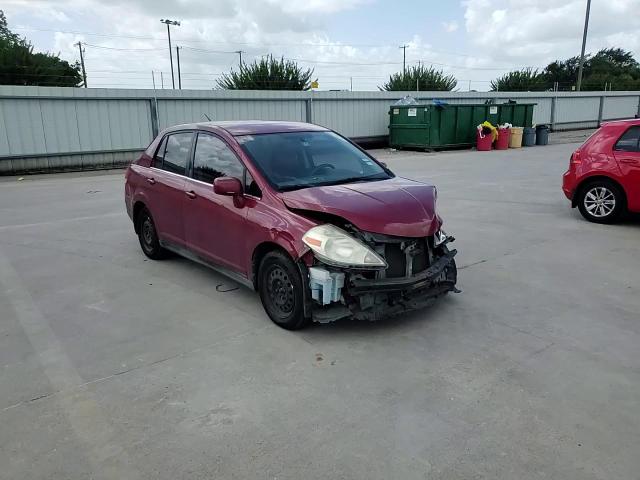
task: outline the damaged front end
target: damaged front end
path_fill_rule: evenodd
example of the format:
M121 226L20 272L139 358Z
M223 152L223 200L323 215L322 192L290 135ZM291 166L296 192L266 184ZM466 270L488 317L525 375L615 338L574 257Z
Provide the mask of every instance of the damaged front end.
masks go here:
M376 320L427 306L436 298L452 291L456 292L457 270L454 258L457 252L447 246L455 239L439 230L433 235L421 238L405 238L361 231L352 225L346 224L336 229L359 242L360 247L345 243L341 247L345 256L352 249L363 247L363 251L357 251L355 265L347 265L334 259L342 252L331 251L331 259L319 244L325 241L323 237L305 239L305 243L314 251L313 265L308 266L310 315L315 322L326 323L347 317L365 320Z

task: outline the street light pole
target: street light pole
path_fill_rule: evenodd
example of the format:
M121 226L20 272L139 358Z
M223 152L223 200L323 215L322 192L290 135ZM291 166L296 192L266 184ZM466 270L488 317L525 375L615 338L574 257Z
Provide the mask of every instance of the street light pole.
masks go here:
M586 42L587 38L588 26L590 12L590 8L591 0L587 0L586 12L585 17L583 36L581 54L580 58L578 76L576 90L579 91L581 90L581 86L583 73L584 62Z
M180 91L182 88L181 77L180 60L180 56L179 52L180 48L179 46L176 46L177 67L178 79L178 83Z
M172 25L176 26L180 26L180 22L178 21L166 19L161 19L160 22L166 24L167 28L168 39L170 59L171 70L172 82L172 86L175 90L175 81L173 63L172 49L170 31L170 26Z

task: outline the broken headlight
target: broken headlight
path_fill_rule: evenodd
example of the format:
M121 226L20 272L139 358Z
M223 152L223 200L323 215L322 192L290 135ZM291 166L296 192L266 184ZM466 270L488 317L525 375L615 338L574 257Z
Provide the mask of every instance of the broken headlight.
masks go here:
M385 260L381 258L378 254L362 243L341 229L330 224L315 226L309 230L303 235L302 240L314 253L320 260L330 265L347 267L368 268L383 268L387 267Z
M434 246L436 247L442 244L443 243L447 240L448 236L444 230L440 229L434 235Z

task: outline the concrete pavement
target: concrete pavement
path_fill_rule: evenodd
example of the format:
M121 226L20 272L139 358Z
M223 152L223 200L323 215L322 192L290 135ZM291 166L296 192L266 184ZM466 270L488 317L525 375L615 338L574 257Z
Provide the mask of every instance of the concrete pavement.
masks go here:
M154 479L198 478L233 479L422 479L499 478L626 479L638 478L640 434L640 222L634 219L613 227L586 223L561 194L560 181L575 143L500 152L458 152L436 153L375 151L397 174L436 183L446 231L456 236L461 294L452 295L426 310L378 323L342 321L297 332L281 331L266 318L256 294L242 288L222 293L234 284L214 272L179 257L156 263L143 257L123 205L123 172L55 175L0 179L0 478L59 479L75 478Z

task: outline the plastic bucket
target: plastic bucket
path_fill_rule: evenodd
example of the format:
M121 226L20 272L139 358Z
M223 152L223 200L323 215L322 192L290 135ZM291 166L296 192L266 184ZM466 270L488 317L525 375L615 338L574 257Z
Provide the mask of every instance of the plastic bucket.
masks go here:
M522 127L512 127L511 130L509 145L510 148L521 148L522 145L523 129Z
M505 150L509 148L510 136L510 128L498 128L498 137L495 143L495 150Z
M476 142L478 151L490 151L492 148L492 137L491 133L485 134L482 133L480 129L477 132L477 137Z
M549 140L549 127L546 125L538 125L536 128L536 145L547 145Z
M523 133L522 146L534 146L536 143L536 131L534 128L530 127L524 127Z

